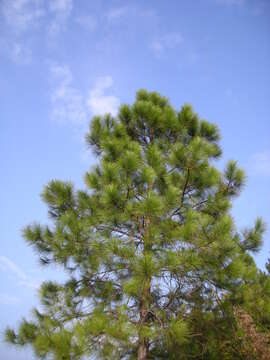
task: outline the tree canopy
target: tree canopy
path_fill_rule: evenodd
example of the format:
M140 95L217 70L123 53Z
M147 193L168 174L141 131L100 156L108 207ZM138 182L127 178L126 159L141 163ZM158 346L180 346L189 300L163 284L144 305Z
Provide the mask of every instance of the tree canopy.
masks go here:
M222 172L213 163L221 157L220 136L217 126L200 118L187 103L178 111L173 108L168 99L155 92L139 90L133 105L121 105L117 116L97 116L92 119L86 141L98 158L98 164L85 174L86 190L76 190L70 182L51 180L42 193L42 199L48 206L50 225L31 224L23 230L24 239L36 250L43 265L58 264L66 271L68 279L65 283L45 282L40 289L42 310L34 309L32 319L22 321L17 331L6 329L6 337L9 342L22 346L31 344L37 357L59 360L94 358L101 359L247 359L247 353L255 359L263 354L254 350L252 334L248 334L242 316L250 315L249 327L266 339L262 346L268 347L270 323L270 275L257 268L252 255L260 250L265 225L259 217L252 228L238 230L231 214L232 201L240 192L247 179L235 161L230 161Z

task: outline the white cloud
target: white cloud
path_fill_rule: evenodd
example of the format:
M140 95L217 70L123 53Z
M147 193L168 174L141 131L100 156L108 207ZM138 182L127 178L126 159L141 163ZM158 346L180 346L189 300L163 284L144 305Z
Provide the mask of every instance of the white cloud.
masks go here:
M85 123L87 119L87 115L85 103L84 99L80 91L73 86L72 83L73 79L72 74L68 66L64 65L53 65L50 70L53 83L53 88L51 96L52 108L52 116L54 120L66 123L70 123L74 125L81 125Z
M96 29L97 25L97 20L94 16L88 15L84 15L80 16L79 15L76 19L75 17L75 22L79 24L80 26L89 31L92 31Z
M81 139L82 132L86 132L88 124L93 115L103 115L106 113L111 113L112 115L116 115L120 102L117 96L105 94L113 85L113 81L111 76L99 77L96 82L93 88L86 92L89 96L84 95L84 92L73 86L73 77L70 68L66 65L53 65L50 70L52 83L51 103L52 107L51 110L52 119L59 122L72 126L75 131L75 135ZM93 163L92 155L89 151L85 151L84 146L81 155L81 161L84 163L89 163L90 159Z
M111 76L99 77L93 89L89 93L87 104L89 109L92 114L100 114L111 113L113 116L116 115L120 102L116 96L110 95L105 95L105 91L113 86L113 81Z
M16 264L6 257L4 256L0 256L0 266L1 270L11 272L16 275L19 279L24 280L26 279L26 276L23 270L19 268Z
M32 53L31 49L26 41L22 42L19 40L14 39L12 40L7 37L1 38L0 36L0 52L3 52L2 53L16 64L21 65L28 65L32 60Z
M48 29L51 34L58 32L65 26L67 20L72 12L73 4L73 0L7 0L3 0L1 7L2 14L7 25L18 33L27 30L32 30L34 25L37 25L40 21L40 19L46 16L51 20Z
M269 176L270 174L270 151L268 150L265 151L256 153L255 152L251 158L250 164L251 170L254 175L264 175Z
M97 114L101 115L107 113L116 114L120 103L119 99L115 96L106 94L106 91L112 87L113 83L112 77L110 76L99 77L96 82L93 88L88 91L88 96L85 95L84 92L74 86L72 73L70 69L67 65L54 64L50 69L52 84L51 102L52 106L52 118L56 121L77 126L77 127L84 128L85 124L86 126L92 115Z
M3 15L4 19L8 26L16 32L21 32L27 30L35 25L40 18L44 15L44 9L42 0L3 0L1 6L1 11Z
M70 10L71 12L73 6L72 1L73 0L50 0L49 3L49 7L51 11L62 13L70 13Z
M17 64L19 64L26 65L30 63L32 59L32 51L24 44L17 42L16 42L11 46L10 51L10 56L13 61Z
M26 286L28 287L37 289L39 287L40 281L36 281L34 280L30 277L16 264L13 261L8 258L4 256L0 256L0 269L3 271L13 275L18 280L18 284L22 286Z
M141 7L136 4L130 4L126 5L112 8L107 12L105 13L105 17L107 21L111 24L123 19L129 23L129 22L133 21L136 27L140 26L141 21L146 21L148 25L153 29L156 24L159 17L154 9L143 7Z
M0 20L3 25L1 28L2 32L2 36L1 42L3 45L0 50L2 50L5 54L7 56L17 64L30 64L32 57L32 53L33 47L28 45L35 43L37 39L35 35L36 30L42 31L48 39L50 45L52 42L59 33L66 29L73 7L73 0L0 0Z
M38 28L40 21L45 15L44 0L2 0L2 3L0 0L0 20L3 25L1 28L2 32L1 41L1 51L16 64L25 65L29 64L32 59L32 51L30 46L29 48L29 40L32 36L33 32Z
M72 81L72 75L70 70L68 66L66 65L60 66L62 65L52 65L50 69L52 77L55 79L60 80L61 84L64 86L68 86Z
M20 303L20 299L14 296L11 296L7 294L0 293L0 304L3 305L16 305Z
M63 30L65 29L67 21L72 12L73 4L72 0L50 0L49 5L49 10L51 14L52 18L52 20L49 25L48 28L48 33L50 37L53 37L57 35Z
M164 51L173 49L180 45L184 40L181 34L177 33L169 33L171 34L166 34L157 39L154 40L151 45L152 50L158 55L159 55Z
M109 11L107 12L106 16L109 21L113 21L118 19L126 15L129 9L129 7L127 6L124 6L120 7L113 8Z

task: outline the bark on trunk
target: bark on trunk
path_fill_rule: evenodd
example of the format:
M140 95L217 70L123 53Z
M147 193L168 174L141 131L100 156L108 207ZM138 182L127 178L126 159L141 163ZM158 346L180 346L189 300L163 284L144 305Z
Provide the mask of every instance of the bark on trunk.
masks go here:
M138 351L138 355L137 359L140 360L147 360L147 347L143 340L139 345Z
M143 287L142 294L140 301L139 311L140 313L140 325L145 325L148 321L148 317L149 309L151 298L151 277L147 277L145 283ZM145 337L143 333L139 333L139 340L138 349L137 360L147 360L149 347L148 339L146 338ZM144 233L147 237L149 229L150 225L150 221L149 217L147 217L145 222L145 226ZM144 242L144 246L143 253L145 254L147 250L151 250L152 246L151 241L146 243L145 238Z
M143 325L143 324L147 323L148 319L149 305L150 296L151 279L147 279L142 292L142 296L140 304L140 324ZM148 349L148 342L147 340L141 332L139 335L139 343L137 360L145 360L147 359Z
M140 333L139 336L139 341L138 354L137 359L140 360L145 360L147 359L148 349L148 342L143 333ZM140 322L142 325L146 322L147 314L148 312L144 303L141 305L140 312Z

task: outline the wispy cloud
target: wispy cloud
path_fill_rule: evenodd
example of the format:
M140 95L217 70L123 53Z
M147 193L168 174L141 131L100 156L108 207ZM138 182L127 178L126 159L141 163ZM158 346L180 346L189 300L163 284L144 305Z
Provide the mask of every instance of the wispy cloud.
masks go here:
M113 81L111 76L106 76L98 78L93 88L88 91L84 92L73 85L73 76L70 68L66 65L61 65L58 64L51 66L50 70L52 81L52 91L51 95L52 111L52 118L57 121L68 124L70 124L83 129L85 125L87 125L89 120L92 115L110 113L115 116L120 102L116 96L107 94L105 93L113 86Z
M13 39L11 40L7 38L0 37L0 52L2 52L8 58L13 62L18 65L28 65L32 60L32 52L31 48L27 42L27 41L24 42L19 39Z
M66 123L70 123L74 125L84 125L87 119L87 115L85 103L82 93L77 89L73 85L73 77L71 71L67 65L52 65L50 70L53 86L51 97L52 107L52 117L54 120Z
M0 20L2 24L1 44L2 42L1 50L12 60L17 64L21 64L25 65L30 63L32 58L33 48L30 44L36 42L35 32L40 31L49 41L50 45L52 42L59 33L66 29L67 22L70 17L73 7L73 0L3 0L0 3Z
M116 20L126 15L127 13L130 9L128 6L123 6L119 7L116 7L109 10L106 14L106 16L107 20L112 21Z
M10 28L16 32L20 32L25 31L34 26L42 16L44 16L45 12L42 0L3 0L1 6L1 11L3 15L5 21Z
M18 280L18 284L24 286L25 286L36 289L39 287L40 281L35 280L31 277L27 275L25 271L22 269L15 263L11 260L5 256L0 256L0 270L8 273L13 276Z
M4 293L0 293L0 304L3 305L16 305L20 303L20 299L17 297L9 295Z
M270 150L266 150L264 151L253 154L253 155L251 158L250 164L251 172L255 175L270 176Z
M156 24L158 18L159 18L156 12L153 8L141 7L136 4L120 6L111 8L106 12L104 16L108 23L114 24L123 19L130 23L131 20L135 20L135 25L138 26L140 22L145 21L151 27Z
M98 77L93 87L89 90L84 91L80 90L74 86L72 73L70 69L67 65L57 65L53 65L50 70L52 83L51 104L52 106L51 111L52 119L63 124L70 125L74 130L75 137L82 139L82 132L86 132L89 122L94 115L103 115L106 113L110 113L114 116L117 112L120 102L119 98L107 92L112 89L113 81L111 76ZM81 161L84 163L89 163L89 160L94 161L90 152L85 150L84 145L81 154Z
M112 115L116 115L120 102L116 96L110 95L106 95L105 92L113 86L113 80L111 76L99 77L93 89L89 93L87 104L89 109L92 114L100 114L111 113Z
M85 29L85 30L92 31L96 29L97 25L97 20L94 16L90 15L82 15L75 18L75 22Z
M31 30L33 34L33 29L37 29L40 21L45 14L45 8L42 0L3 0L0 4L0 20L2 24L1 31L2 29L1 42L1 51L11 60L15 63L21 65L26 65L30 63L32 59L32 51L27 39L31 36L30 31Z
M4 256L0 256L0 266L1 270L11 272L16 275L19 279L24 280L26 279L26 276L23 270L19 268L16 264L6 257Z
M14 63L24 65L26 65L30 63L32 59L32 53L31 49L24 44L19 42L16 42L12 44L10 50L10 56Z
M163 35L162 36L154 40L153 41L151 45L152 50L158 55L159 55L166 50L170 50L175 48L179 46L184 40L182 35L178 33L171 33Z
M67 13L69 14L73 7L72 0L49 0L49 7L51 11L62 13Z
M50 0L49 3L49 9L52 19L50 23L48 28L49 36L53 37L57 35L64 29L65 29L67 21L72 12L73 4L72 0Z

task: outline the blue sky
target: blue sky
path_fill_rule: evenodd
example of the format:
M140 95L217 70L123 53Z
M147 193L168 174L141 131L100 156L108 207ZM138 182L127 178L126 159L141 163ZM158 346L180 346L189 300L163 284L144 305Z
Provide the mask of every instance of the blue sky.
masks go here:
M115 114L120 103L133 101L136 91L140 88L157 91L170 98L173 105L179 109L186 102L190 102L201 117L218 124L221 131L224 154L219 166L223 166L228 159L236 159L248 175L248 182L240 197L235 201L233 212L237 225L241 228L251 224L259 214L270 225L270 66L270 2L261 0L101 1L73 0L0 0L0 148L2 175L0 181L1 211L0 285L0 332L7 324L15 325L21 317L29 314L32 307L38 305L37 289L41 281L48 278L61 279L63 275L59 268L44 269L39 267L37 258L21 237L21 228L35 220L43 223L47 221L47 213L39 195L44 185L51 179L71 180L79 187L83 186L83 174L93 165L94 159L86 148L83 138L92 115L109 111ZM32 359L29 350L18 351L0 343L0 359ZM268 229L263 250L255 257L259 267L263 268L270 251L270 233Z

